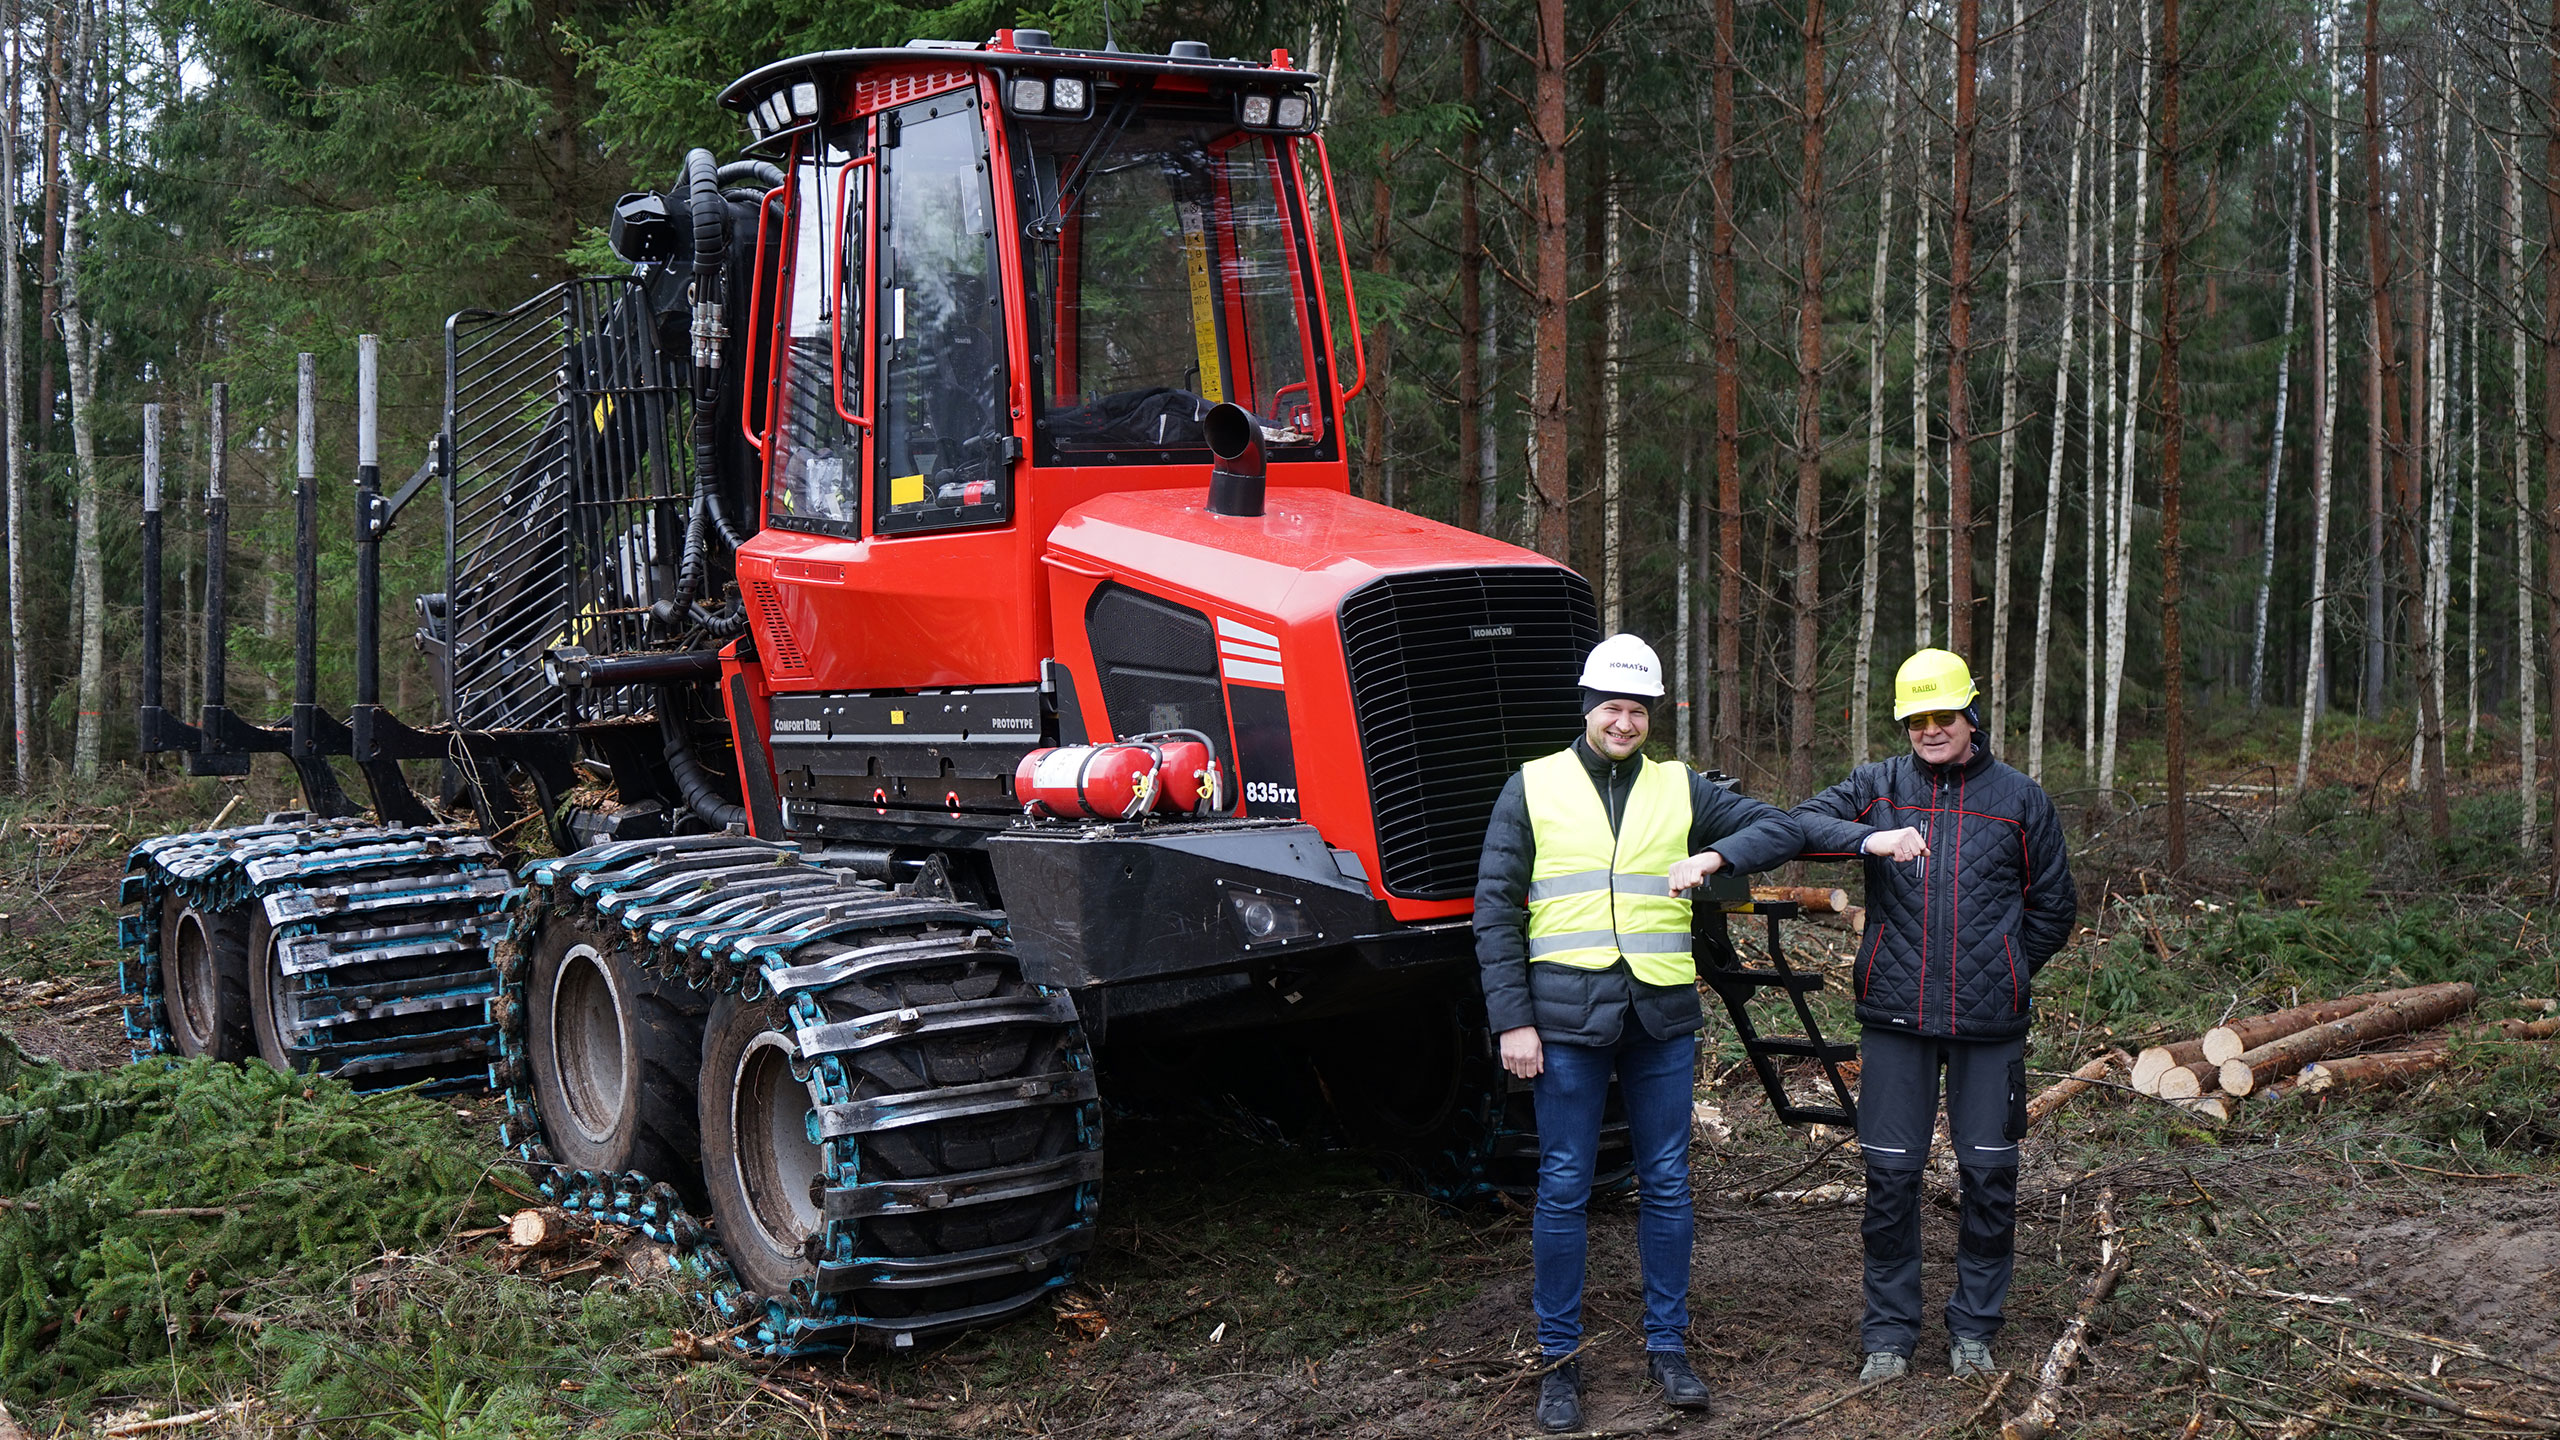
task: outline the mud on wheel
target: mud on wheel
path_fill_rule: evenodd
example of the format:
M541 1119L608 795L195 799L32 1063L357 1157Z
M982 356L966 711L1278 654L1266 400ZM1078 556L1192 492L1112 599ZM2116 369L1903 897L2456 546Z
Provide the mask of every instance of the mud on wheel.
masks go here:
M905 1347L924 1335L999 1320L1067 1281L1092 1243L1099 1196L1101 1123L1089 1048L1067 994L1026 983L995 911L891 890L781 846L725 836L607 846L531 867L506 970L510 1139L528 1159L552 1166L547 1188L564 1204L647 1225L648 1196L698 1180L710 1203L730 1280L713 1298L755 1348L788 1354L869 1341ZM609 1092L607 1055L629 1055L633 1025L604 1026L594 997L610 989L626 1008L679 987L712 1002L700 1021L695 1091L700 1167L653 1170L587 1146L611 1116L578 1108Z

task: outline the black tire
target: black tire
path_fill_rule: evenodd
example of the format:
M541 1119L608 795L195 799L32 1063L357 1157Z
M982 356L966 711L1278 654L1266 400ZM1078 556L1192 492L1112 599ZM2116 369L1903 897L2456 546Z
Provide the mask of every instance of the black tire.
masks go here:
M721 1243L742 1287L761 1296L784 1295L794 1282L816 1273L806 1247L822 1225L811 1182L824 1170L821 1154L800 1129L809 1105L806 1085L790 1077L796 1051L788 1035L771 1027L763 1006L727 993L714 1002L704 1028L698 1088L702 1173Z
M161 924L161 969L167 1028L180 1055L236 1062L254 1053L244 911L255 908L209 909L187 902L173 892L163 900Z
M285 1072L313 1069L310 1061L293 1056L286 1040L284 1002L289 991L279 967L270 923L261 907L252 917L248 934L249 1008L256 1056L274 1069Z
M526 1051L545 1140L557 1161L576 1168L641 1175L675 1184L691 1203L702 1200L697 1087L709 998L680 981L654 978L629 959L622 931L573 914L555 913L546 919L533 949L526 985Z

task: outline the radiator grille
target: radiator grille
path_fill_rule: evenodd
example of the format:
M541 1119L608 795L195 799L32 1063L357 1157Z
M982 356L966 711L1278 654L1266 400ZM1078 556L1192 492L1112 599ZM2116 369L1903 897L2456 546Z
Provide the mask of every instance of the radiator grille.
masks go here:
M1373 803L1384 886L1390 893L1419 900L1471 895L1491 810L1510 774L1525 762L1566 746L1581 729L1577 681L1582 661L1600 637L1591 590L1582 577L1558 567L1527 567L1407 573L1382 577L1345 598L1339 612L1348 673Z
M765 657L770 663L770 671L777 675L799 675L807 670L806 659L787 623L775 585L763 580L747 580L743 588L752 618L763 642Z

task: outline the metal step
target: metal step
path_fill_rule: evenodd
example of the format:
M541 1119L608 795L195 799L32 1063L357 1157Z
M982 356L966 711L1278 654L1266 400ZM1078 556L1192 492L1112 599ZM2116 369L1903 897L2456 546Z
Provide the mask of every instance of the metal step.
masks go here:
M1798 913L1793 903L1737 902L1718 907L1697 906L1694 941L1700 979L1722 999L1747 1056L1770 1099L1773 1113L1785 1124L1828 1124L1854 1130L1856 1106L1837 1065L1857 1056L1855 1044L1825 1041L1806 996L1825 987L1821 974L1795 970L1786 958L1779 922ZM1837 1102L1835 1106L1803 1105L1789 1096L1777 1063L1778 1059L1811 1059L1819 1064ZM1752 1015L1749 1002L1764 990L1784 994L1792 1004L1802 1032L1791 1035L1762 1035ZM1750 915L1765 919L1767 967L1746 965L1732 937L1731 916Z

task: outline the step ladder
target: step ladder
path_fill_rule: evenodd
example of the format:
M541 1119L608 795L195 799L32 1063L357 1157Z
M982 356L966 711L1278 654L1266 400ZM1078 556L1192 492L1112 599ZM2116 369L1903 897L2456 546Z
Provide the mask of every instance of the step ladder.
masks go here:
M1723 999L1733 1025L1779 1119L1786 1124L1825 1124L1855 1130L1855 1103L1837 1066L1858 1054L1856 1044L1825 1041L1805 996L1824 987L1822 974L1797 970L1788 963L1782 942L1780 921L1797 915L1801 908L1792 901L1753 901L1741 876L1712 875L1695 913L1694 942L1699 977ZM1789 1097L1777 1061L1782 1057L1817 1061L1838 1105L1801 1105ZM1763 1035L1754 1023L1748 1005L1763 989L1786 992L1802 1028L1798 1035ZM1766 920L1767 967L1753 969L1744 959L1733 938L1734 917Z

